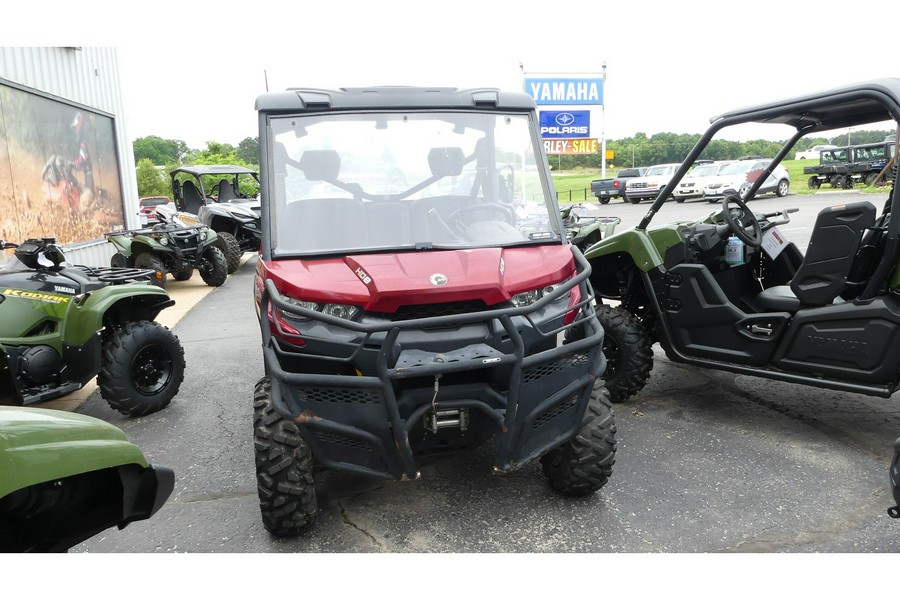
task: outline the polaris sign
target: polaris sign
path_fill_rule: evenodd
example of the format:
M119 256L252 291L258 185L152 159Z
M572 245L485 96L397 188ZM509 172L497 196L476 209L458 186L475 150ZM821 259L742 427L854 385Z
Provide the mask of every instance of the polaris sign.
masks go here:
M540 111L540 129L542 139L561 138L588 138L590 131L590 110L575 110L571 111Z
M549 77L551 78L525 78L525 90L535 101L536 105L603 105L603 77L585 77L569 78Z

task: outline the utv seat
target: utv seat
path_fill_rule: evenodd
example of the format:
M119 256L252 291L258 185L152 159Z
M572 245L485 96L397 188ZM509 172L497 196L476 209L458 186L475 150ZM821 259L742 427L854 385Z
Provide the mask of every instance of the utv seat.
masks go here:
M866 201L826 208L821 211L817 217L807 250L802 262L788 285L776 286L766 289L756 296L756 303L765 310L794 312L802 307L824 306L831 303L847 289L847 280L854 262L864 232L874 226L876 209L872 204Z
M200 209L205 203L202 195L192 181L188 180L182 184L182 198L185 206L184 210L189 213L196 215L198 214Z
M218 202L226 202L238 198L234 191L231 185L227 179L221 179L218 184Z

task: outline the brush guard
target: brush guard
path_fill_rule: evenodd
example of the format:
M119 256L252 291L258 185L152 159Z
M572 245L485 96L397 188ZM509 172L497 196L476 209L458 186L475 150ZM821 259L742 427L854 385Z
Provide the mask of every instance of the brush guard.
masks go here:
M594 295L589 283L590 265L573 245L578 273L554 292L523 308L506 307L484 311L373 324L345 320L293 305L282 298L271 279L266 281L260 297L260 319L265 369L271 380L272 400L276 413L297 423L317 462L325 467L381 479L416 479L420 475L408 434L417 424L430 423L435 430L458 418L460 427L475 410L487 416L496 426L495 472L511 472L571 438L580 426L596 379L607 367L602 353L603 331L593 309ZM501 347L480 343L464 345L450 352L439 353L403 346L401 333L441 327L460 327L478 324L503 332ZM306 333L299 335L286 332L272 307L355 337L342 357L304 353L302 345L286 347L277 340L294 337L300 345L313 339ZM307 357L351 364L360 353L377 349L375 374L354 376L288 371L282 365L293 357ZM441 377L473 370L501 368L507 374L506 387L480 382L441 387ZM581 291L580 301L536 322L534 315L578 286ZM428 378L434 381L434 395L431 389L398 392L398 383L411 378ZM553 337L553 348L529 355L520 330L547 342ZM559 334L574 327L584 327L582 338L563 345L556 345ZM576 317L565 325L565 316L574 310ZM406 407L406 417L401 414L401 404Z

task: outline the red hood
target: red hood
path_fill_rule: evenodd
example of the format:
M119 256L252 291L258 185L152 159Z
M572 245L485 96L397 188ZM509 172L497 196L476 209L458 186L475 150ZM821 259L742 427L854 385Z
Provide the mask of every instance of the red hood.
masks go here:
M574 259L570 246L555 245L525 248L494 248L385 254L363 254L331 259L259 261L258 268L260 274L273 280L280 292L297 299L321 302L357 305L370 312L395 312L399 306L481 300L488 306L506 301L514 294L557 283L574 274Z

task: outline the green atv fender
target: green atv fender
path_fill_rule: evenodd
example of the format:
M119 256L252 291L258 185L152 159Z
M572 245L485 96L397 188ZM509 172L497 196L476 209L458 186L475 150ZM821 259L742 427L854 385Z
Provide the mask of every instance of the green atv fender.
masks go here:
M41 483L92 471L128 464L135 464L146 469L149 465L140 449L128 441L124 433L113 425L92 417L63 411L36 408L0 407L0 493L0 499L17 490Z
M117 323L141 320L153 320L165 308L175 303L164 290L148 283L128 283L130 284L111 285L80 296L46 293L44 299L8 297L4 321L0 326L0 336L7 344L26 346L46 345L53 348L62 356L64 345L83 347L93 335L104 328L109 321ZM53 330L46 333L24 337L17 335L30 329L29 320L35 325L47 317L61 324L60 331Z
M85 345L89 338L105 327L108 320L118 323L130 322L142 320L153 320L164 308L174 305L175 301L171 299L166 291L149 283L112 285L84 295L80 302L73 302L69 314L64 323L61 339L66 344L80 347Z
M681 226L667 226L662 228L649 231L634 229L625 230L605 238L588 248L584 256L591 262L601 260L605 257L620 254L630 255L636 267L645 272L650 271L663 265L665 252L671 247L682 243L680 236Z

